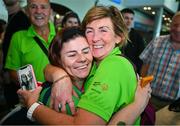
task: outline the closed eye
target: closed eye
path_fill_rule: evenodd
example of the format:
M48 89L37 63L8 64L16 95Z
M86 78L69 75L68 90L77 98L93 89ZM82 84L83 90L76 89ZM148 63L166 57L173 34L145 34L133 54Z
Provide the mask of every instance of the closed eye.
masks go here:
M85 54L88 54L90 52L90 48L88 46L87 48L85 48L81 51Z
M94 31L91 29L87 28L85 32L85 34L92 33Z
M67 55L67 57L75 57L77 53L73 51L72 52L68 52Z

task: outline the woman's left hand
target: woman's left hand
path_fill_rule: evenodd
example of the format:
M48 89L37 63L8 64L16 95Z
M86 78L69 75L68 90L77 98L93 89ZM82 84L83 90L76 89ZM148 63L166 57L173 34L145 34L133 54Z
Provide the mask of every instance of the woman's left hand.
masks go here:
M22 101L23 105L24 105L28 108L34 103L37 101L38 101L39 95L42 89L42 87L37 87L36 89L32 91L19 89L17 92L18 96L19 94L21 99L20 100Z

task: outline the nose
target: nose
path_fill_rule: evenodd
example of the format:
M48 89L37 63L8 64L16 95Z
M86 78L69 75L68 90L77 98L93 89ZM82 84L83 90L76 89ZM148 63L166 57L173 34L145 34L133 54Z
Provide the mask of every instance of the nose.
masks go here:
M85 58L84 54L78 54L78 62L86 62L86 56Z
M36 13L41 13L43 9L39 6L37 6L36 9Z
M93 42L95 42L99 41L101 37L101 33L99 32L98 34L98 31L95 31L93 37Z

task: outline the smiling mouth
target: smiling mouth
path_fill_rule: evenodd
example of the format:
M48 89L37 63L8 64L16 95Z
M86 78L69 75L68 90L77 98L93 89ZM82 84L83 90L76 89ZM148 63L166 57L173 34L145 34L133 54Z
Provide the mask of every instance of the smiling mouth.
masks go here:
M80 70L84 69L88 67L88 64L80 66L79 66L74 69Z
M104 47L101 45L94 45L93 48L95 49L99 49Z

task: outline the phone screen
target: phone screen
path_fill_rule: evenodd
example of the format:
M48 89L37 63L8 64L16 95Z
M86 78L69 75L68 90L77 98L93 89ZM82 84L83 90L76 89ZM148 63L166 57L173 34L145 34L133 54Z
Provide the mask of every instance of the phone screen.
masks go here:
M33 69L32 65L28 64L29 65L24 66L19 69L18 70L17 72L21 88L24 90L34 90L37 86L37 84Z

